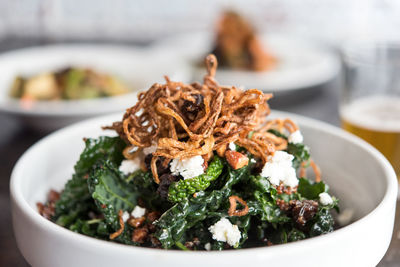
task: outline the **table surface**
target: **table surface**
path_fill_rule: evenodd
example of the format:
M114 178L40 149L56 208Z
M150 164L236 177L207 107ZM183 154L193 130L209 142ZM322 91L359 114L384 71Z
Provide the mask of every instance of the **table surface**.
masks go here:
M43 135L25 127L18 121L13 118L0 114L0 209L3 215L0 218L0 266L29 266L18 250L13 234L11 218L9 194L9 180L12 169L14 165L23 152L42 137ZM320 86L303 90L279 94L270 102L271 108L290 112L318 119L336 125L340 124L337 107L340 85L339 78ZM400 266L400 205L397 205L396 219L394 232L392 242L387 253L378 266L383 267ZM0 42L0 52L34 45L38 45L51 43L51 41L25 40L7 39Z

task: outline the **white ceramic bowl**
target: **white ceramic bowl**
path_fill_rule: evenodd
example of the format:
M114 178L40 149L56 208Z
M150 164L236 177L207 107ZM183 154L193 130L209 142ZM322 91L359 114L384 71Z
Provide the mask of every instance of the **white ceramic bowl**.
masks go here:
M375 149L360 139L337 128L321 122L285 113L275 112L273 116L294 118L299 124L305 137L305 143L310 146L313 157L322 169L324 179L331 187L333 194L339 198L341 209L350 208L355 210L355 222L329 234L288 244L257 248L216 252L197 252L169 251L129 246L99 240L75 233L61 227L45 219L38 214L35 205L37 201L44 201L47 192L50 188L61 189L63 185L70 177L73 166L83 148L82 137L93 137L104 134L99 127L120 119L121 115L106 116L79 123L56 132L43 139L29 149L20 159L13 170L10 187L11 191L12 214L14 230L19 248L26 260L33 266L49 267L58 266L162 266L170 267L193 266L301 266L375 266L385 254L391 239L394 220L397 191L397 180L393 169L386 159Z
M114 45L74 44L62 44L27 48L8 52L0 55L0 111L20 119L25 123L39 130L50 131L86 118L122 111L136 100L136 91L149 88L155 82L162 82L164 75L169 75L171 79L186 80L188 75L183 73L181 63L170 55L157 53L138 47ZM114 75L126 83L134 91L124 95L84 100L37 101L29 105L22 105L20 101L9 97L9 93L11 85L16 76L20 75L28 77L39 73L52 71L67 67L68 66L90 67L89 68ZM174 59L174 68L169 64Z
M340 64L337 55L328 48L314 41L283 34L271 33L261 33L259 36L261 42L267 51L277 58L277 63L275 67L270 70L259 72L219 68L216 74L216 80L221 84L244 86L247 88L257 88L261 90L272 92L278 92L302 89L322 84L334 78L338 73L340 69ZM214 34L205 32L198 32L174 36L160 41L156 43L154 50L165 51L161 53L174 53L182 57L187 59L192 67L193 76L193 80L201 81L206 71L204 67L198 67L204 60L205 56L212 51L214 42Z

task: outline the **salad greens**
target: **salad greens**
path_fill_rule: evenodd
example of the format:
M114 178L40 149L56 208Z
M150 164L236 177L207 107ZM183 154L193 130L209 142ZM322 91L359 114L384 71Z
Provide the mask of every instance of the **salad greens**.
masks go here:
M159 247L166 249L185 249L204 250L206 244L213 250L223 250L231 247L223 242L214 239L208 228L222 218L228 218L233 225L237 225L241 236L240 241L232 248L241 248L286 243L324 234L334 230L334 221L330 212L333 208L338 210L338 200L333 197L333 202L328 205L318 205L319 194L329 191L329 187L322 181L317 183L305 178L300 178L297 191L292 193L279 192L278 188L270 183L268 177L263 177L256 171L258 162L249 155L249 164L235 171L225 159L214 155L205 173L192 179L174 181L169 186L167 199L161 197L157 190L158 185L154 181L150 171L138 170L129 174L122 173L119 168L123 159L122 152L126 145L120 137L101 137L97 139L85 139L86 146L75 166L75 172L66 185L55 205L55 212L51 219L56 223L71 230L88 236L120 243L140 246ZM122 230L119 211L130 212L138 205L146 208L146 214L158 214L157 218L144 217L142 224L138 227L126 222ZM307 161L310 156L308 148L302 144L288 144L287 152L294 156L293 165L296 169L300 166L299 162ZM234 195L246 201L249 212L243 216L229 216L228 211L230 205L229 198ZM144 241L137 237L140 229L147 237ZM110 238L116 231L121 231L115 238Z

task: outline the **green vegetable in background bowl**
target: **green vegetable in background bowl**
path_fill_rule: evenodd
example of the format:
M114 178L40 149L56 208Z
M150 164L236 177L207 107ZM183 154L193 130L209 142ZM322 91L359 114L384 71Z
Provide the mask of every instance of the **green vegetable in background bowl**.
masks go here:
M19 98L23 100L46 100L65 99L69 100L76 99L87 99L111 96L128 93L130 91L128 86L114 76L89 69L73 67L69 67L52 73L42 73L29 78L21 77L16 77L12 85L10 92L10 96L14 98Z

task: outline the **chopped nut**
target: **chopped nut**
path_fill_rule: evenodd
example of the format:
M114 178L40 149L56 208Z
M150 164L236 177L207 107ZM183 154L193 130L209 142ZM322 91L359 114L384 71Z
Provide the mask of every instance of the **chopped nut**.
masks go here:
M145 221L146 220L144 216L141 216L143 217L135 218L131 217L128 221L128 224L133 227L136 228L137 228L141 226L142 226Z
M132 240L133 242L144 243L148 235L148 229L146 227L142 227L134 230L132 234Z
M50 190L48 194L48 201L50 202L54 202L58 201L60 197L60 193L58 193L58 192L54 190Z
M234 170L241 168L247 165L248 165L249 160L247 156L239 152L235 151L227 150L225 153L225 157L228 162Z
M150 222L152 222L156 220L160 217L160 214L156 211L155 211L148 213L147 218L147 220Z
M216 151L218 155L218 156L223 157L224 153L225 155L226 150L226 146L220 146L220 147L216 149Z
M149 238L152 245L152 247L157 247L155 248L160 247L161 247L161 242L152 234L148 236L150 237Z

